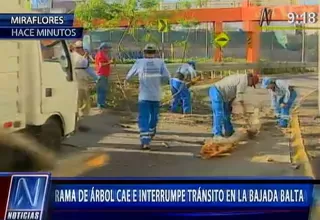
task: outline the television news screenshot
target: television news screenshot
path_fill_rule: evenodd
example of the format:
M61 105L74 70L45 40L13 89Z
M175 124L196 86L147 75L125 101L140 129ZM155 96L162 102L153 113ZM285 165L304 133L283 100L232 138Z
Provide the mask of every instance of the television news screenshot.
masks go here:
M81 0L2 0L0 11L0 148L0 220L69 220L108 219L176 219L267 220L273 219L320 220L320 144L319 47L320 41L319 0Z

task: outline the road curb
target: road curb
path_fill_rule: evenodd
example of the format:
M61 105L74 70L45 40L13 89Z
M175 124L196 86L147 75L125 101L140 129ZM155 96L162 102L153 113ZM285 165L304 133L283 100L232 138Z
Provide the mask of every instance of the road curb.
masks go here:
M315 176L305 147L301 132L301 130L299 118L299 110L301 106L302 103L311 95L315 92L317 92L317 89L315 89L303 96L298 102L296 106L293 110L291 121L291 142L292 146L295 150L293 157L293 162L301 166L303 170L304 175L312 178L315 179Z
M315 179L315 176L311 166L311 164L305 148L303 139L301 134L301 130L300 126L299 117L297 113L296 113L292 115L291 128L291 140L292 146L295 150L293 157L293 161L294 163L299 165L303 170L304 175L312 178Z
M300 124L299 117L299 110L301 106L301 105L306 99L307 98L314 93L319 89L315 89L302 97L298 102L297 106L294 109L292 114L291 125L291 140L292 146L295 150L295 154L293 157L293 162L299 165L302 169L305 176L310 177L313 179L316 179L315 175L313 171L311 163L304 144L303 137L302 137ZM309 219L314 220L319 219L320 213L320 208L316 203L311 209Z

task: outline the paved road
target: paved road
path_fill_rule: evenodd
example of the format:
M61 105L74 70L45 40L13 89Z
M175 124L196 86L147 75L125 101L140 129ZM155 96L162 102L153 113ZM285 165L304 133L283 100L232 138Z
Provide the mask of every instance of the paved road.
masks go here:
M293 170L289 163L290 159L289 156L288 139L283 136L280 131L276 130L273 124L268 123L263 126L261 133L257 139L239 145L238 149L229 156L210 160L203 160L194 156L199 153L201 146L201 141L210 136L210 120L208 119L193 127L187 124L170 122L171 118L165 118L160 124L159 133L153 144L154 146L154 151L148 152L139 151L138 133L135 123L127 123L123 127L121 115L107 114L102 115L93 113L93 115L88 118L83 122L92 127L92 131L85 133L79 133L67 140L66 143L78 146L76 148L65 147L65 154L83 154L83 152L99 152L103 153L108 152L111 159L110 163L102 167L93 169L78 175L87 176L189 176L288 176L301 175L300 170ZM290 76L291 82L296 85L301 95L306 94L317 86L316 76L312 74ZM249 89L246 103L253 103L260 106L269 104L269 98L267 92L261 89ZM164 147L163 142L170 144L170 148ZM78 169L75 164L74 169Z

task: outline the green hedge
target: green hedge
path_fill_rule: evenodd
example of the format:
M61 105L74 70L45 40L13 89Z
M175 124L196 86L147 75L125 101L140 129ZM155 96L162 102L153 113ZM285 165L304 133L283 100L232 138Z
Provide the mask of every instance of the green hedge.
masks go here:
M294 67L290 68L265 68L261 70L261 74L273 74L292 73L294 74L301 73L315 72L315 69L311 68L303 68L297 67ZM235 62L244 63L245 61L245 59L236 59L231 57L227 57L222 61L227 62ZM130 65L131 63L132 65L134 64L136 60L134 59L127 59L120 62L119 60L115 63L118 64L126 64ZM201 58L194 58L190 60L192 60L196 62L197 63L201 63L211 61L211 59ZM165 59L165 63L169 64L176 63L180 63L183 61L180 59ZM260 60L263 61L267 61L265 60Z
M297 74L302 73L315 72L315 69L309 68L291 67L293 68L265 68L261 70L261 74L268 75L277 74L288 73Z

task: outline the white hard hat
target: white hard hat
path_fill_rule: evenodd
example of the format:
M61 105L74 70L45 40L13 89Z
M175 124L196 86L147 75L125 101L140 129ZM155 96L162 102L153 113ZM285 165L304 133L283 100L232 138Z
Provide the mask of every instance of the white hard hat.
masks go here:
M83 47L83 43L80 39L78 42L77 40L74 44L74 47L77 48L82 48Z

